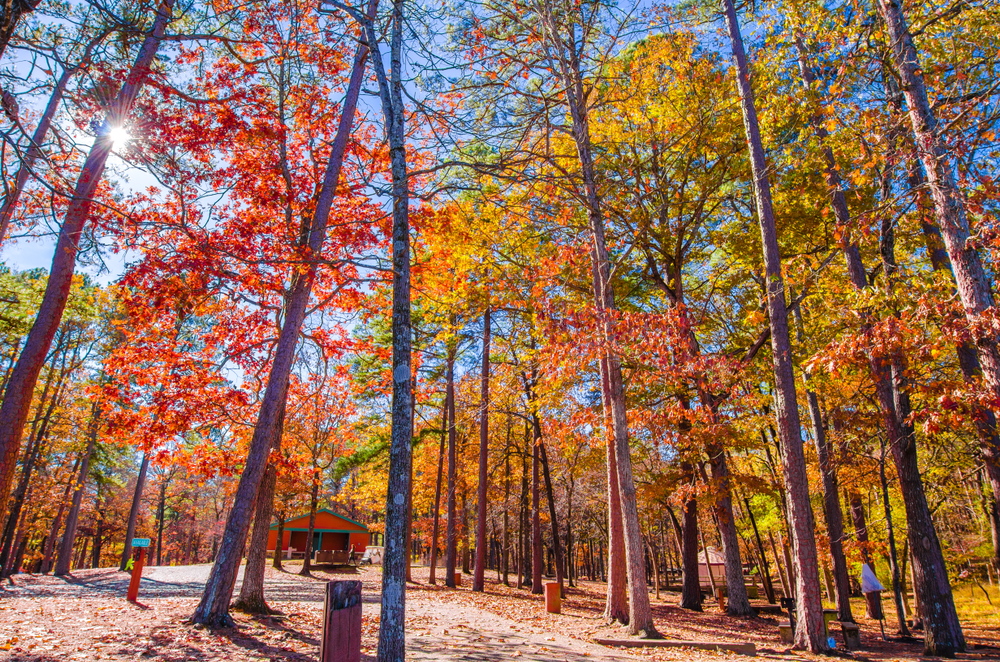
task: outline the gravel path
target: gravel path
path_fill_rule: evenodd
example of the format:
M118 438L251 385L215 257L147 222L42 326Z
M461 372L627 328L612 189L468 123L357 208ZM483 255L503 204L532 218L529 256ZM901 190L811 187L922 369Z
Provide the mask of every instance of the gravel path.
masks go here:
M407 594L407 659L421 661L485 661L517 659L536 662L599 660L627 661L636 659L587 641L548 631L538 626L512 620L472 605L440 600L433 591L415 590ZM0 589L0 611L7 605L69 600L81 606L98 602L123 603L130 576L114 569L84 570L64 578L34 576L20 577L13 585L5 584ZM269 600L278 603L300 603L302 610L319 619L325 585L330 577L362 579L366 621L377 616L380 597L380 569L365 569L357 573L349 569L330 575L322 572L311 578L268 568L266 591ZM200 595L211 569L211 565L146 567L143 572L139 601L153 608L170 603L192 604ZM40 660L48 658L20 658L27 660ZM290 619L286 626L296 627ZM239 592L239 580L234 593Z

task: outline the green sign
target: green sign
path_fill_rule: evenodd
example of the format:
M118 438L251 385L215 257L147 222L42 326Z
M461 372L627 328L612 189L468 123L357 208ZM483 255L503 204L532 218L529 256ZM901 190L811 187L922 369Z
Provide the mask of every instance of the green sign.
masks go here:
M150 538L133 538L131 543L132 547L150 547Z

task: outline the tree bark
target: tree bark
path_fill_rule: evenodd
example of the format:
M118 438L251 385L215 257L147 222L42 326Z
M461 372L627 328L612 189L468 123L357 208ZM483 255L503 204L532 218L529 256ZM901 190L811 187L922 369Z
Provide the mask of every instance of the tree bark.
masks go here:
M532 585L531 594L543 594L542 577L543 566L542 541L540 519L540 488L539 484L540 472L540 452L539 448L540 440L532 436L532 468L531 491L531 515Z
M119 568L120 571L125 571L127 563L132 553L132 540L135 534L143 490L144 490L149 462L149 451L144 452L133 495L127 527L123 550Z
M284 507L277 513L276 545L272 565L273 568L280 570L282 569L282 555L284 551L283 546L283 536L285 528L285 520L287 516Z
M449 413L448 388L446 384L446 395L442 418L442 428L441 432L436 483L429 565L429 584L436 585L436 571L439 537L440 511L440 505L446 442L449 424ZM453 363L449 362L447 371L450 377ZM449 349L449 360L451 355Z
M43 298L22 351L7 383L0 411L0 503L5 503L9 495L22 435L38 376L62 318L69 296L81 234L88 218L94 194L102 180L106 162L113 145L109 134L111 127L122 125L128 117L135 100L148 76L165 29L169 21L174 0L163 0L157 11L156 17L125 80L107 114L99 136L95 140L78 179L60 230ZM0 33L0 50L5 46L4 37Z
M273 612L267 604L264 594L264 581L266 561L266 549L272 514L276 479L276 466L272 461L267 468L257 496L253 525L244 570L244 575L238 599L233 603L232 608L248 613L257 614L269 614ZM276 545L275 554L279 554Z
M539 438L540 457L542 474L545 485L553 539L553 548L555 559L555 567L557 582L560 587L560 596L564 596L565 589L564 585L565 570L563 545L560 539L557 513L555 506L554 496L545 443ZM534 415L534 424L537 428L535 433L541 435L540 423Z
M813 652L822 652L828 649L823 620L813 521L809 499L806 468L799 419L780 254L772 204L770 185L747 61L733 0L723 0L724 13L736 64L739 93L748 147L750 152L754 188L760 225L766 274L767 297L775 380L774 396L783 460L784 475L791 513L791 532L794 540L796 577L797 621L794 644Z
M473 582L473 591L484 592L485 573L487 511L486 504L487 495L489 428L488 424L490 365L490 310L488 306L484 314L483 349L481 383L480 436L477 517L476 554L475 570Z
M74 491L71 508L68 514L65 528L58 554L54 574L58 576L63 576L69 573L71 569L72 553L75 540L84 488L89 471L89 465L95 449L99 432L101 413L101 405L96 399L92 405L87 434L88 442L87 449L80 464L79 472Z
M39 5L41 0L3 0L2 7L0 7L0 56L3 55L13 36L19 23L23 17L33 11Z
M756 613L750 604L749 599L743 579L742 562L733 511L729 472L724 449L709 443L708 450L714 480L719 484L720 495L715 502L715 511L722 543L725 565L727 596L727 614L731 616L754 616Z
M270 449L274 444L281 412L287 399L288 376L294 359L299 335L309 301L317 267L316 260L322 253L330 210L337 191L344 154L349 141L368 54L366 43L362 42L357 49L338 128L311 221L302 219L308 242L302 248L311 259L306 270L293 276L284 317L246 462L234 497L220 545L201 600L192 617L192 621L214 627L224 627L233 625L228 610L259 486L264 473Z
M445 582L448 587L455 588L454 575L457 563L457 540L458 532L456 506L457 459L454 390L454 348L449 348L449 354L447 370L446 399L448 414L448 470L447 493L446 556L446 575Z
M386 543L383 564L383 584L377 657L380 662L402 662L405 658L405 577L408 543L406 539L408 497L410 490L413 414L411 355L410 248L408 207L409 196L404 123L405 108L403 100L402 69L403 0L394 0L392 8L389 81L383 63L374 24L374 0L365 27L368 41L373 45L372 54L385 122L384 128L389 142L392 183L392 258L393 268L392 349L393 387L389 476L386 511Z
M699 571L698 550L698 512L697 499L691 494L685 499L683 509L683 527L681 531L682 549L682 591L680 608L697 611L703 610Z
M52 566L55 549L56 539L61 526L62 520L70 493L76 483L75 478L83 457L79 456L76 460L70 473L62 498L50 529L50 533L45 542L43 559L41 569L42 574L47 574L50 570Z
M627 624L629 618L627 584L627 576L618 474L610 402L610 388L605 358L601 358L602 399L605 426L608 503L608 546L606 606L603 619L609 623Z
M311 572L311 558L315 551L313 545L316 515L318 507L319 477L317 468L314 469L310 494L310 507L305 552L302 569L301 567L299 574L303 576L309 576Z
M833 566L835 597L838 613L838 620L842 622L854 622L850 601L850 583L846 558L843 547L844 534L843 519L836 473L830 459L829 448L822 414L817 396L808 386L808 375L803 371L803 382L806 386L806 394L822 482L824 502L824 512ZM799 342L803 342L805 333L800 307L796 305L793 311L796 321Z

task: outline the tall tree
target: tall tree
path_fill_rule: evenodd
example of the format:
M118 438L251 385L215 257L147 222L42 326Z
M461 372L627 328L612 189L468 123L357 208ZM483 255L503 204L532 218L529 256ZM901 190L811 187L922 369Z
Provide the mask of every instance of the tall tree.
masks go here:
M479 592L484 591L487 537L487 507L489 428L490 360L490 336L491 312L488 305L483 317L483 346L481 384L479 463L477 514L476 555L473 590Z
M9 494L24 427L30 406L32 393L47 353L65 310L74 274L81 235L89 216L95 193L102 181L106 163L114 145L112 129L125 125L137 97L148 78L167 25L171 19L174 0L163 0L157 10L152 24L127 75L111 105L80 173L59 232L49 276L41 304L24 346L7 382L0 411L0 500L6 500Z
M336 134L312 215L303 215L301 223L301 249L307 261L305 270L295 270L285 302L284 316L248 454L226 523L223 537L201 599L192 618L195 622L217 627L229 626L232 622L228 610L259 486L265 470L269 453L278 432L278 425L288 396L288 380L301 330L326 237L331 208L336 196L344 157L350 138L369 50L366 42L362 41L357 48Z
M755 199L763 246L775 387L774 395L786 488L789 498L790 522L795 558L797 617L795 643L811 651L823 651L828 648L824 630L813 520L809 498L807 477L799 417L780 252L772 203L770 184L747 60L735 7L732 0L723 0L722 6L735 61L739 94L752 170Z

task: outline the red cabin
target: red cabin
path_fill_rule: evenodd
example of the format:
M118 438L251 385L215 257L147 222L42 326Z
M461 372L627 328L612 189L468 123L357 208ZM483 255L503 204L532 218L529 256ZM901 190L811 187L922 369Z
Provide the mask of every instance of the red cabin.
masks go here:
M348 552L353 544L355 553L360 557L368 545L371 537L367 526L327 509L322 509L317 512L314 529L312 550L314 555L318 552ZM282 550L283 555L289 558L300 558L304 556L309 526L309 514L299 516L285 521L284 528ZM278 525L274 524L270 528L267 545L268 552L273 553L276 546Z

